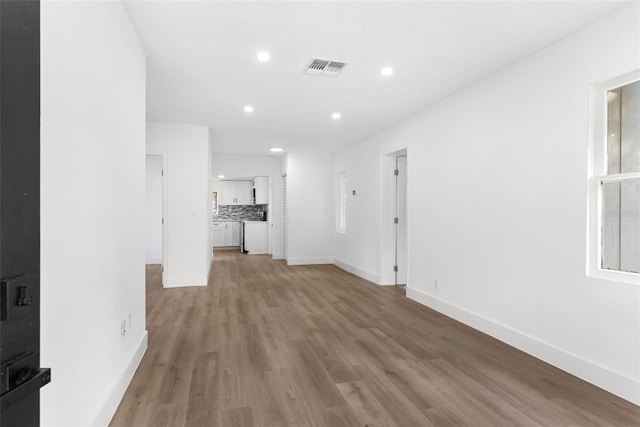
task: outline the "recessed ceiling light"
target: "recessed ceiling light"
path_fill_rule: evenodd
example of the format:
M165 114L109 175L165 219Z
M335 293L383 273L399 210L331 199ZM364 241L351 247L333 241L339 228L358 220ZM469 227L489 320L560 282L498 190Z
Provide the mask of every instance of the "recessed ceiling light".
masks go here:
M272 152L281 152L285 150L281 147L271 147L270 150Z
M221 179L225 177L225 175L218 175L218 179L219 178Z
M341 114L337 112L336 112L334 113L333 113L331 117L333 118L331 119L337 120L341 118Z
M254 111L254 108L252 106L248 105L246 107L245 105L243 109L246 113L250 113Z
M380 72L384 76L389 76L393 74L393 69L390 67L383 67Z
M269 53L265 51L262 51L257 54L257 59L262 62L265 62L269 61L270 57L270 55Z

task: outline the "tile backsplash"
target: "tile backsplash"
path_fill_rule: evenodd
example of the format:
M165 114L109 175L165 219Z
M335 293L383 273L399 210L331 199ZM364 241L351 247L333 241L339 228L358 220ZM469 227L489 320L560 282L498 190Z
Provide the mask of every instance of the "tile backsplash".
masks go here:
M229 220L233 221L254 220L263 220L263 211L268 211L268 205L218 205L218 214L212 214L212 221Z

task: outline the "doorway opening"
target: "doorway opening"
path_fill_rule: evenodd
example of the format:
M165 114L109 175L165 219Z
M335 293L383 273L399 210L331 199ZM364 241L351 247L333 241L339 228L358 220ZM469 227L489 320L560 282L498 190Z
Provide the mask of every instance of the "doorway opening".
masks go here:
M395 213L394 221L395 225L395 283L397 286L406 287L407 281L407 270L408 236L407 230L408 226L407 215L407 157L406 152L395 157L396 164L394 172L395 180L395 195L394 199Z
M166 236L165 226L166 210L166 191L165 156L162 154L147 154L145 159L146 177L145 228L145 265L160 264L162 273L162 284L165 285L165 267L167 262L166 251L166 244L165 240Z
M282 258L286 261L288 257L288 247L287 224L288 217L287 215L288 205L287 198L287 176L286 174L282 176L282 208L281 241Z
M380 283L384 285L394 285L405 288L409 282L408 271L409 248L408 244L409 238L408 209L408 181L407 177L408 163L408 155L406 147L391 152L385 153L382 160L382 198L381 213L382 217L380 267Z

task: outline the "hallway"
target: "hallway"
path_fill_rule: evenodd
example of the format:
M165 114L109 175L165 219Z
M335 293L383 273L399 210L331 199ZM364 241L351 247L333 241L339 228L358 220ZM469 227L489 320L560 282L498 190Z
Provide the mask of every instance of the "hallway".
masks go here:
M147 328L149 332L149 348L110 426L178 426L183 427L225 426L444 426L455 425L478 426L638 426L640 408L406 298L401 288L376 286L332 265L294 266L260 255L249 256L229 251L217 251L208 287L161 288L159 266L147 266Z

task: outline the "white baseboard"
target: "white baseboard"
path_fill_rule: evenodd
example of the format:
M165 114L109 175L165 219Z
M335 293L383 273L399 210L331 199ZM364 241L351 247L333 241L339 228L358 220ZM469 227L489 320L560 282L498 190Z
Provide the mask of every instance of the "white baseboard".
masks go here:
M474 313L412 288L407 287L406 293L407 297L489 335L525 352L571 374L635 404L640 406L640 382L560 349L527 335Z
M334 258L333 264L348 272L377 284L380 284L380 280L379 275L353 265L339 259Z
M299 258L287 258L288 265L304 265L327 264L332 264L334 259L330 257L324 258L326 257L308 258L301 257Z
M162 264L162 257L149 257L145 259L145 264Z
M272 259L284 259L284 257L282 253L274 252L272 255Z
M116 411L143 357L148 345L148 332L145 330L140 342L130 361L114 385L106 400L103 404L100 410L90 425L93 427L107 427Z
M170 276L166 278L166 282L164 284L164 288L184 287L193 286L206 286L208 282L208 271L207 275L201 276L186 276L182 277Z

